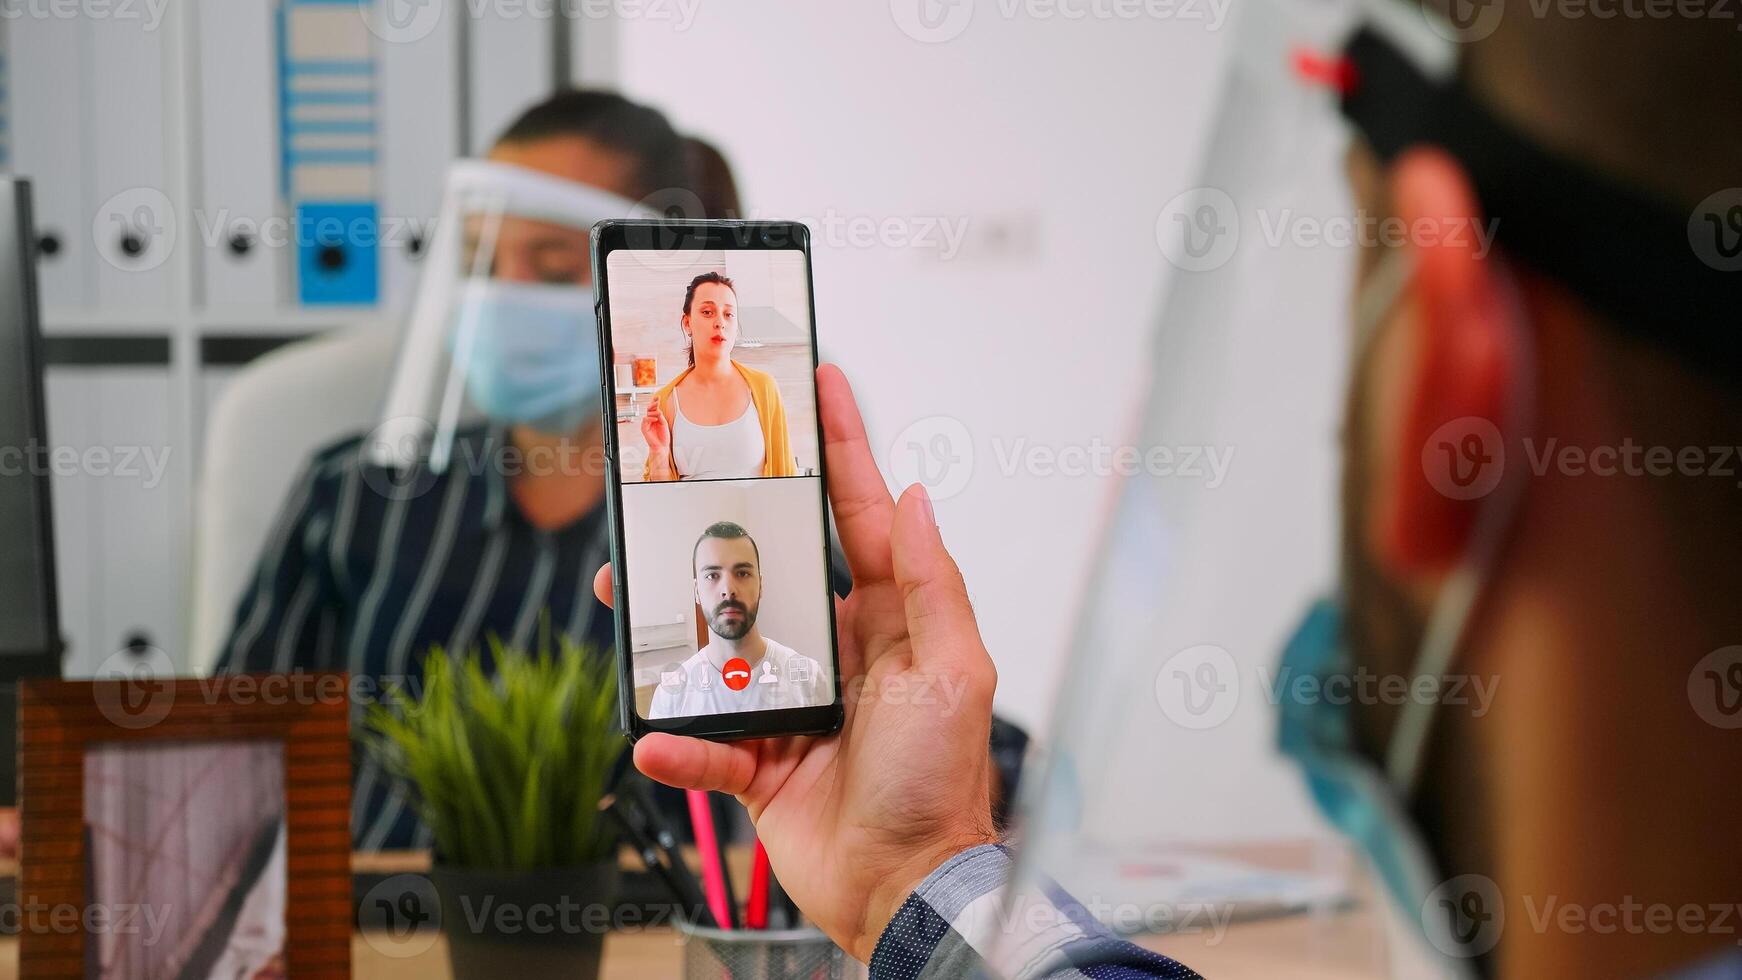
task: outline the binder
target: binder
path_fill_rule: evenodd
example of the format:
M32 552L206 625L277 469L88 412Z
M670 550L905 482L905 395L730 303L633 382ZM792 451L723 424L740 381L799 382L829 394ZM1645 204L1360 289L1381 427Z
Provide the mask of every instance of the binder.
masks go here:
M279 126L275 68L275 22L272 6L260 0L199 0L197 25L199 185L194 227L188 233L198 239L204 304L211 308L274 307L285 299L294 243L279 197Z
M83 155L59 160L60 167L75 160L90 173L88 234L92 237L97 257L91 266L95 288L93 302L101 308L134 310L147 315L167 313L177 300L175 251L181 232L177 202L179 190L168 166L166 140L172 137L165 110L177 104L178 94L169 90L164 46L176 13L171 9L161 25L142 18L81 18L89 48L84 74L90 83L83 111L68 118L84 120L88 141ZM67 66L61 66L43 81L55 85L69 75Z
M474 155L483 155L507 125L524 110L553 91L551 20L549 16L531 16L526 10L507 5L488 4L478 7L470 24L470 80L472 94L470 146Z
M179 399L172 397L173 380L167 364L53 364L46 373L45 396L50 443L77 452L83 460L93 450L105 452L90 472L81 466L53 474L54 521L63 628L69 642L66 676L88 676L135 637L174 656L184 647L187 516L184 472L174 457L164 455L175 437ZM155 480L142 452L149 448L163 468Z
M10 173L12 164L10 154L10 121L7 108L10 92L10 81L7 60L6 27L4 23L0 23L0 173Z
M382 122L379 147L381 173L393 175L381 183L382 240L379 255L381 274L381 306L384 311L409 309L424 253L432 241L435 217L439 214L447 166L461 151L458 97L460 86L458 58L461 17L445 16L435 20L426 33L418 32L378 46L378 105ZM381 37L395 36L385 25L377 30Z
M7 99L12 172L31 179L40 252L38 275L44 311L51 320L56 312L91 304L89 265L95 258L95 247L85 201L85 187L76 163L86 158L82 105L93 81L84 69L81 19L23 18L6 21Z
M372 305L378 300L380 283L378 257L379 222L376 179L377 121L376 65L368 19L373 0L282 0L278 10L278 50L282 191L294 223L296 299L304 305Z

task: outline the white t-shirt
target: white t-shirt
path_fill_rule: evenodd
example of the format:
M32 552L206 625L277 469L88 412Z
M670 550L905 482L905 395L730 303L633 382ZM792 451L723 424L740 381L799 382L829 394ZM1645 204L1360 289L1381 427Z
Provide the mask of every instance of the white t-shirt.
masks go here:
M833 686L822 665L765 636L766 652L751 668L748 683L742 690L731 690L722 673L725 663L739 655L716 639L676 667L663 671L648 713L652 719L825 705L833 702Z
M703 425L693 422L683 412L676 389L671 395L672 407L671 431L673 460L680 479L732 479L761 477L766 452L759 414L753 401L747 401L744 411L735 420L717 425Z

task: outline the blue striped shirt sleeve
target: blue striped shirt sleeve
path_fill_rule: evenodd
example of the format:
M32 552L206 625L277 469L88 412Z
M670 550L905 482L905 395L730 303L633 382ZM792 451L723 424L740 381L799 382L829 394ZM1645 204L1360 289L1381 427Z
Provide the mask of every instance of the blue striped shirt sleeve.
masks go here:
M1173 960L1115 937L1057 885L1045 881L1011 894L1012 858L1003 846L986 845L961 852L929 875L903 904L879 938L870 963L870 975L881 980L919 980L936 977L992 976L1029 980L1144 980L1197 980L1197 973Z

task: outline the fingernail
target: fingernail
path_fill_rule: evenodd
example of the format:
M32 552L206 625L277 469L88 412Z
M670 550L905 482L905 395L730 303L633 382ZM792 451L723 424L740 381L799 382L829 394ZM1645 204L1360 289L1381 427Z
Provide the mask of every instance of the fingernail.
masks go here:
M932 501L926 488L923 483L916 483L912 487L924 511L927 520L935 526L937 525Z

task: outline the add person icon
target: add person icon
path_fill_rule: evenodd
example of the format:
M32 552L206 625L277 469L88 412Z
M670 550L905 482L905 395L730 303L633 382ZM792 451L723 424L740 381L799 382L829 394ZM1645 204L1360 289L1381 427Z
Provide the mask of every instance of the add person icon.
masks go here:
M774 663L765 659L761 665L761 674L758 680L758 684L773 684L778 683L778 678L775 673Z

